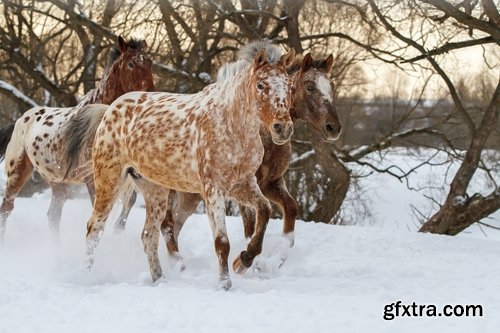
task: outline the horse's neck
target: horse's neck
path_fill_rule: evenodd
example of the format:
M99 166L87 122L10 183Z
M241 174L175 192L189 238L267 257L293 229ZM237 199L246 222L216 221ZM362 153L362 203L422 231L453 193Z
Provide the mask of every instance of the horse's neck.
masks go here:
M119 80L118 71L119 69L115 62L109 69L99 83L98 87L88 92L88 93L82 100L79 104L79 106L82 106L90 104L110 104L117 98L125 93L122 89Z
M250 140L254 140L259 131L261 125L256 104L255 99L247 94L251 90L249 77L242 76L235 82L234 89L232 92L234 95L229 107L223 108L219 108L219 112L225 112L225 114L219 114L220 119L227 119L227 124L232 130L232 132L240 138L249 138Z
M301 119L300 116L300 110L304 108L305 107L304 102L304 98L303 100L302 94L297 94L297 92L293 94L292 95L292 101L291 106L289 112L291 119L294 124L297 120ZM292 77L294 84L296 88L300 79L300 71L293 73Z
M100 82L98 87L95 90L92 103L110 104L117 98L125 93L122 89L120 84L118 75L114 69L115 69L113 65L108 72Z

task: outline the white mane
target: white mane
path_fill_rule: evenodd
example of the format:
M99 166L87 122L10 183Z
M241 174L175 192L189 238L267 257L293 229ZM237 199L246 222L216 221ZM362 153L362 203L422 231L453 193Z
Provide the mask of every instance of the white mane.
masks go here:
M240 49L239 54L239 59L245 60L251 62L252 62L255 56L260 49L265 49L266 53L266 58L269 63L273 64L277 63L280 59L282 55L282 50L277 46L268 41L255 41L245 45Z
M263 48L265 49L266 58L269 63L274 64L278 62L282 55L281 49L277 46L267 41L254 41L243 46L238 53L238 60L234 62L224 64L219 70L217 76L217 82L224 83L234 79L237 75L249 67L252 63L258 51Z
M217 82L222 83L224 83L233 80L240 73L250 66L251 62L245 61L247 60L241 60L241 59L234 62L225 64L221 67L220 68L217 75Z

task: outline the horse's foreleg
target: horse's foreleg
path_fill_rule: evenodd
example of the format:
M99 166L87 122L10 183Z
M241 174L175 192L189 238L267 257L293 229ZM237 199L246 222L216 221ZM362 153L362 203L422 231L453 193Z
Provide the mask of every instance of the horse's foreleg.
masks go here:
M4 197L0 209L0 240L4 236L7 219L14 207L14 199L32 174L33 166L26 153L23 151L20 156L13 158L7 157L5 161L7 174L7 182Z
M113 163L113 161L102 161L98 159L94 159L94 169L95 199L91 217L88 221L87 226L86 244L87 248L88 264L89 269L93 265L95 249L97 246L103 231L106 221L115 201L120 186L123 179L122 166L118 163Z
M126 225L127 219L130 212L132 208L136 201L137 195L134 186L133 182L130 176L126 179L126 188L123 190L122 199L123 206L119 217L118 218L115 223L115 230L119 231L123 231Z
M241 204L239 205L241 216L243 221L245 238L250 239L254 233L255 229L256 218L254 210L250 207Z
M161 228L162 234L165 240L169 255L175 258L180 258L178 247L178 237L182 228L188 217L193 214L202 198L199 194L171 191L169 196L167 212L165 218L162 223Z
M257 216L256 221L255 231L248 245L246 251L242 251L238 257L233 261L233 268L236 273L243 274L252 264L255 257L261 253L264 236L271 213L271 206L268 200L264 196L261 191L254 176L245 183L236 185L230 194L234 198L241 204L251 207L255 210Z
M67 193L68 186L67 184L59 183L50 183L52 194L50 206L47 214L49 222L49 226L53 235L59 235L59 229L62 212L65 201L67 200L68 192Z
M136 183L141 191L143 193L146 205L146 220L142 234L142 239L145 253L146 253L153 282L157 281L162 275L162 271L158 255L158 246L159 242L160 226L165 216L167 208L169 190L153 183L141 179Z
M230 249L230 246L225 223L225 199L221 192L213 188L208 188L205 194L205 198L207 213L213 234L216 254L219 262L219 288L226 290L230 289L232 284L230 279L228 265L228 257Z
M282 177L276 181L268 185L266 188L262 189L264 194L267 198L273 202L277 203L281 208L283 212L284 219L283 232L284 237L290 242L290 247L292 247L294 243L294 231L296 219L299 209L298 205L295 199L293 199L289 193L284 180Z

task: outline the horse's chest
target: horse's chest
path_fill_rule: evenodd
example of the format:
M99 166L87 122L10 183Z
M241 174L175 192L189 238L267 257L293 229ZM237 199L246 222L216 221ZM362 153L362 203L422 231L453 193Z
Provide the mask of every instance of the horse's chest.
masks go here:
M203 157L201 164L203 167L202 173L206 179L210 179L210 181L221 184L224 188L229 188L233 185L252 177L256 172L262 161L262 157L264 152L260 141L250 140L252 141L244 141L236 139L229 140L217 141L212 143L218 143L205 147L201 147L203 151Z

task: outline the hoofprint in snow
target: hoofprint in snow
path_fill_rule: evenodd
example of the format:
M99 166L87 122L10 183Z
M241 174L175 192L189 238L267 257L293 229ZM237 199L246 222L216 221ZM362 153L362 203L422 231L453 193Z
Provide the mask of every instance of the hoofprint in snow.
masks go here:
M217 263L210 228L205 215L193 215L187 223L179 241L186 267L182 272L168 262L166 251L160 247L164 277L155 286L151 282L140 236L145 214L142 208L133 208L125 233L115 234L112 227L106 230L96 256L95 266L89 273L84 266L86 216L90 215L90 202L86 198L69 201L63 215L60 243L53 243L45 216L49 193L30 198L19 198L7 229L5 241L0 248L0 332L280 332L420 332L429 330L443 332L497 332L500 325L500 264L500 243L496 241L448 237L373 227L346 227L297 222L295 245L291 250L281 236L281 221L271 221L265 238L263 254L256 259L262 271L250 271L242 277L232 274L233 288L227 292L216 290ZM477 304L483 306L483 317L470 318L422 317L402 317L387 321L383 319L384 306L398 301L435 306ZM227 223L231 246L230 260L245 247L241 219L229 217ZM289 258L281 268L277 268L282 254Z

